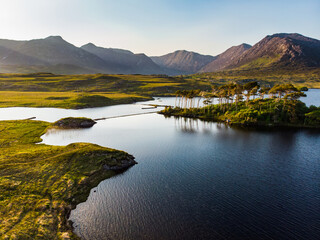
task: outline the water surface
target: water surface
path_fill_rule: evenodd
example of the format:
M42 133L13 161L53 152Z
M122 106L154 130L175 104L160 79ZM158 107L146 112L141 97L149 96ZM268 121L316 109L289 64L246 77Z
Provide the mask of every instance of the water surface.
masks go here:
M74 222L75 232L84 239L156 239L281 239L317 239L320 234L320 160L319 156L320 133L313 130L305 130L249 131L242 129L231 128L223 124L202 122L198 120L169 118L156 114L151 114L99 121L93 128L80 130L52 130L43 136L44 144L65 145L75 142L90 142L126 151L135 156L138 164L122 174L102 182L92 190L86 202L80 204L71 213L70 219ZM96 118L155 110L143 110L139 104L77 110L18 108L0 109L0 117L10 119L17 117L25 118L35 116L40 120L54 121L62 117L81 116ZM320 95L317 91L310 104L320 105ZM167 104L174 102L174 98L164 98L160 103Z
M316 239L320 232L320 194L319 190L320 170L319 148L320 144L320 133L302 130L271 131L252 131L230 128L222 124L201 122L196 120L168 118L155 114L102 121L89 130L72 130L49 133L43 137L46 144L64 145L76 141L91 142L127 151L135 156L139 164L133 167L126 172L114 178L105 180L92 190L87 202L77 205L70 218L75 224L75 232L85 239Z

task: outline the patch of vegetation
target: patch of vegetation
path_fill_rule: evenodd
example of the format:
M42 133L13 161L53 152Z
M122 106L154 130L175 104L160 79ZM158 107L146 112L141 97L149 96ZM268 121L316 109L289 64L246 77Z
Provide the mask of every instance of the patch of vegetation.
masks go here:
M178 106L174 108L170 107L165 108L161 113L167 116L176 116L196 118L250 126L283 126L306 127L311 127L320 128L320 107L312 106L308 108L305 104L297 99L306 95L291 84L276 85L272 88L260 87L257 82L250 82L244 85L236 84L230 84L212 88L212 92L202 92L194 90L188 91L179 91L176 93L180 98L178 102ZM204 102L207 106L200 108L195 106L194 97L199 95L205 98ZM218 99L219 103L215 105L211 104L214 98ZM257 99L250 99L254 97L259 96ZM268 99L264 97L268 94Z
M262 57L250 62L250 63L243 65L238 69L250 69L263 68L271 66L274 62L278 61L280 57L280 55L276 55L278 56L270 57Z
M88 93L66 92L27 92L5 91L0 91L0 107L50 107L70 109L76 109L92 107L96 107L107 106L117 104L124 104L152 99L151 97L146 97L132 94L118 93Z
M301 86L303 87L297 88L301 91L304 91L305 92L309 90L306 86Z
M218 105L212 105L201 108L184 109L178 108L167 108L159 113L169 116L187 117L192 118L197 118L211 121L226 122L230 124L236 124L247 126L277 126L300 127L309 127L320 128L320 107L315 111L313 111L309 108L305 106L305 104L298 100L285 103L284 101L278 101L274 99L257 99L255 100L251 100L246 104L242 102L236 105L235 103L227 105L226 104ZM222 109L228 109L225 111Z
M319 128L320 124L320 110L319 106L317 109L315 106L310 106L310 108L309 108L311 111L305 115L306 119L305 120L306 124L311 125L318 126Z
M300 69L292 70L280 69L278 70L258 67L250 69L242 69L211 73L204 73L185 76L170 77L165 75L119 75L100 74L78 75L57 75L46 73L22 74L0 74L0 107L11 107L15 106L36 107L51 107L75 109L82 108L107 106L117 104L132 103L138 101L148 100L155 96L174 96L176 91L198 89L202 91L209 91L213 85L219 86L228 83L236 83L243 84L252 81L258 81L261 86L271 87L277 84L291 83L298 87L320 88L320 69ZM265 63L269 61L268 59L259 59L260 62Z
M113 101L113 100L107 97L99 95L90 95L84 94L75 98L71 101L69 102L70 106L70 108L76 108L74 109L80 108L99 107L105 106L112 105Z
M249 69L225 70L225 71L209 73L201 73L188 76L185 76L186 79L195 79L201 81L207 81L215 85L223 85L227 83L236 83L243 84L250 81L258 81L261 86L266 86L271 87L276 84L293 84L298 87L304 86L310 88L320 88L320 68L308 68L287 69L284 67L278 69L265 67L263 68L257 66Z
M69 99L69 97L47 97L46 100L64 100Z
M113 75L103 74L81 75L57 75L45 73L33 74L0 74L0 107L22 106L33 107L47 107L70 108L76 109L82 108L108 106L118 104L129 103L151 99L152 96L172 96L178 89L189 89L198 88L202 90L210 90L211 83L207 81L200 81L193 79L185 79L182 77L171 77L163 75Z
M51 146L37 143L41 142L41 136L51 124L46 122L25 120L19 121L0 121L0 128L0 234L0 239L79 239L72 232L67 220L69 212L78 203L85 201L91 189L104 179L114 176L116 172L110 169L117 169L135 164L132 156L124 152L102 147L94 144L81 143L71 144L67 146Z

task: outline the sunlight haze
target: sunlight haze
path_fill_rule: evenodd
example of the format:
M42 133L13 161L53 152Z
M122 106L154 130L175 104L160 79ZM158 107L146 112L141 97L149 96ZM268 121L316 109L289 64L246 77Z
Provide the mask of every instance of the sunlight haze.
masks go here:
M0 19L1 39L27 40L47 37L51 35L60 35L66 40L77 46L92 42L98 46L127 49L137 53L143 52L150 56L155 55L160 55L180 49L198 52L204 54L217 55L233 45L238 45L242 43L254 44L265 36L280 32L297 32L315 38L320 38L320 30L319 26L320 18L320 4L319 0L293 1L249 1L227 1L205 0L196 1L186 0L120 0L116 1L106 0L56 0L52 1L34 0L13 0L9 1L1 1L1 12Z

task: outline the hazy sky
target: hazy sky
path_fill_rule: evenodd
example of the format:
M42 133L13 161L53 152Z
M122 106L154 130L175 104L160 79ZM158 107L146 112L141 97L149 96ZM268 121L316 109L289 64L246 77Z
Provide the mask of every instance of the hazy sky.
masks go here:
M100 46L128 49L136 53L144 52L148 55L160 55L180 49L184 49L205 54L217 55L233 45L238 45L244 42L252 45L267 35L280 32L297 32L310 37L320 39L320 0L169 0L0 0L0 38L26 40L46 37L50 35L60 35L66 40L78 46L91 42Z

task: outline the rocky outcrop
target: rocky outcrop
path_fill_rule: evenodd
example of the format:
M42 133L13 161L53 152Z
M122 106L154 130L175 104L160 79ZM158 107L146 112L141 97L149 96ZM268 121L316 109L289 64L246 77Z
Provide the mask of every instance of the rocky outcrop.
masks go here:
M121 160L113 159L114 165L112 164L106 164L103 166L105 170L121 171L125 170L130 167L136 164L138 164L137 163L132 155L128 155L127 157Z
M88 128L92 127L92 126L97 123L93 120L88 118L74 118L70 117L68 118L64 118L57 121L53 124L54 127L63 128Z

